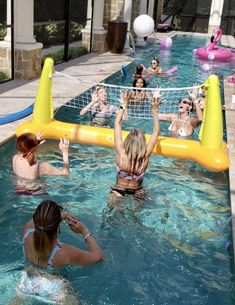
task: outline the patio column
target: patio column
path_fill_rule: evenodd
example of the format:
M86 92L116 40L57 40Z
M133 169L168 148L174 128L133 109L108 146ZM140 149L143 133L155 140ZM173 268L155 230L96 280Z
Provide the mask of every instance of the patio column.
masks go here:
M131 22L132 6L132 0L125 0L124 5L123 17L123 21L127 22L128 23L127 32L126 43L125 41L124 51L126 51L126 52L130 50L129 41L130 26Z
M15 40L16 43L25 44L32 44L36 43L36 41L33 34L34 34L34 1L32 0L23 0L19 1L15 0L14 3L14 17Z
M36 43L34 36L34 0L14 0L14 27L15 59L14 74L15 78L28 80L36 78L40 76L41 70L41 57L42 43ZM11 47L9 43L11 39L10 34L10 30L8 30L5 39L5 41L1 42L0 48L5 50L6 52L11 53ZM11 24L11 2L12 1L8 0L7 5L7 22ZM0 60L0 69L2 64Z
M153 17L154 9L154 2L156 1L152 0L149 0L148 11L148 15L154 19L155 17L154 15Z
M139 11L139 15L146 14L147 14L147 0L141 0L140 3ZM141 37L137 36L136 41L136 46L145 46L146 44L146 42L143 37Z
M106 35L107 31L103 29L105 28L103 27L104 9L104 0L94 0L94 7L92 8L92 1L88 0L87 14L87 18L90 19L92 15L92 10L93 8L93 17L92 38L92 51L95 52L106 51L107 48L106 43ZM88 20L85 29L82 30L82 45L88 48L89 51L90 45L91 25L91 21Z
M212 0L211 7L209 22L208 29L208 33L212 33L215 28L219 26L220 26L221 22L221 16L222 16L224 0Z

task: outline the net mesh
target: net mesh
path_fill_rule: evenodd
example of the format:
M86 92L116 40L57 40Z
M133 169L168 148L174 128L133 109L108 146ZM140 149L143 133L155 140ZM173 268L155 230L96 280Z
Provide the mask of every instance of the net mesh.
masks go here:
M86 90L80 95L73 98L64 105L64 107L70 107L75 109L79 112L90 103L94 97L94 92L102 88L105 92L106 96L106 103L113 106L117 109L121 106L121 99L120 97L122 92L130 92L131 96L127 107L128 117L149 119L152 118L151 109L151 102L153 98L157 93L161 95L161 104L159 108L159 112L164 113L178 113L178 105L179 101L183 98L190 98L190 93L195 89L200 87L202 85L197 85L192 87L176 88L145 88L141 89L134 87L119 86L105 83L97 83L91 82L60 73L61 72L56 72L55 77L64 77L63 86L69 86L69 83L74 86L78 85L80 83L89 83L90 87L88 90ZM115 115L115 112L112 114Z

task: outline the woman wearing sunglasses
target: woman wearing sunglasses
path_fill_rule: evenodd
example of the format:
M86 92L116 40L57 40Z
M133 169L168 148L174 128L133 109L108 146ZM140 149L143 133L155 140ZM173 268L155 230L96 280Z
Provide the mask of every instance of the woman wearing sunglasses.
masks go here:
M178 112L179 113L159 113L159 120L163 121L167 121L171 123L168 129L174 137L187 137L192 136L193 133L195 128L202 122L202 111L199 105L198 100L191 100L187 98L183 98L179 101ZM190 113L192 110L194 106L195 110L196 116L191 116ZM159 95L160 97L160 92Z
M163 69L158 65L160 64L158 58L154 57L153 57L151 61L151 66L147 69L147 73L148 72L152 74L163 74Z

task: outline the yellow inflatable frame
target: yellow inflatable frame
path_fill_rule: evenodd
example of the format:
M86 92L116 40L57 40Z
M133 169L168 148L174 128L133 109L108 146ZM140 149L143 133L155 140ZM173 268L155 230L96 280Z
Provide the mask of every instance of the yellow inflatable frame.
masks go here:
M203 116L203 122L200 130L199 141L160 136L159 137L153 152L163 156L192 160L213 171L225 171L229 166L229 162L227 150L227 144L223 142L223 128L222 111L219 87L219 81L217 75L210 75L205 83L207 94L207 101ZM15 134L18 136L26 132L30 132L35 134L42 131L44 138L57 139L67 137L70 141L85 144L90 144L109 147L114 147L114 133L113 129L88 126L62 122L54 119L54 114L52 96L52 77L54 69L54 63L52 59L47 58L43 68L39 84L34 108L32 121L23 124L18 127ZM128 131L123 131L123 138L127 137ZM147 141L151 137L147 133L146 137Z

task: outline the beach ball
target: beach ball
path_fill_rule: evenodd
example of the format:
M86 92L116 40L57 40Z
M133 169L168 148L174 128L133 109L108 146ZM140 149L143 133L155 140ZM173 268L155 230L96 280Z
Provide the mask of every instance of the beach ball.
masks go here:
M171 48L172 44L173 43L171 38L169 37L163 37L160 41L160 43L161 47L166 49Z
M197 51L197 49L193 49L193 54L196 55Z
M154 20L149 16L144 14L139 16L134 20L133 27L135 34L141 37L146 37L150 35L154 30Z
M208 63L204 63L202 66L202 70L207 72L208 71L210 70L210 67Z
M214 60L215 56L213 53L209 53L208 56L209 61L210 60Z

